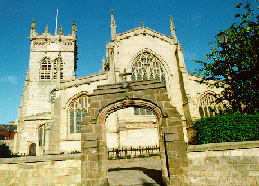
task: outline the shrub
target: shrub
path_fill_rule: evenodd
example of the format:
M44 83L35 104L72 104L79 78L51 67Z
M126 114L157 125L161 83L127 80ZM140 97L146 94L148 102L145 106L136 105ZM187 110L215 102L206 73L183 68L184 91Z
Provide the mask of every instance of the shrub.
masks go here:
M254 115L236 114L231 115L222 115L204 118L202 118L199 120L195 121L194 126L195 131L196 129L195 140L195 144L217 143L224 142L233 142L250 141L259 140L259 114Z

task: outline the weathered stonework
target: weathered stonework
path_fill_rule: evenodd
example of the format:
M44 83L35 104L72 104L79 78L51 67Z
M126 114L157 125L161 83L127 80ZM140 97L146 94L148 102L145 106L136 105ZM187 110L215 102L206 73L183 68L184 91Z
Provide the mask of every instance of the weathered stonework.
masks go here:
M249 142L228 142L217 144L195 145L188 147L188 152L189 170L190 178L192 185L198 186L203 185L241 185L248 185L250 186L259 184L259 141L251 141Z
M236 142L215 144L197 145L190 145L187 150L188 164L189 172L184 169L184 179L185 185L192 186L206 185L219 186L232 185L255 186L259 184L259 141L252 141L248 142ZM87 156L83 156L80 154L75 154L71 155L61 155L26 157L0 159L0 177L1 181L0 185L21 185L22 183L25 185L84 185L81 182L81 169L82 163L87 161ZM109 160L108 165L109 168L122 166L123 167L129 162L138 162L138 160L132 159ZM162 165L157 162L162 160L158 159L151 159L152 164ZM95 135L91 136L88 132L88 139L96 139ZM96 160L96 156L91 156L92 160ZM142 159L143 161L147 161L150 165L149 159ZM84 165L88 165L86 162Z
M111 41L106 44L106 57L102 61L102 72L78 78L75 77L77 65L77 40L75 23L72 24L72 34L64 35L62 29L54 35L50 34L47 26L43 34L37 34L35 20L33 20L29 39L31 41L29 66L20 106L17 127L17 133L14 144L14 153L39 155L69 153L76 151L81 151L81 141L80 124L86 113L95 115L99 112L98 108L114 103L114 97L106 94L106 85L114 87L108 91L115 93L119 100L126 94L120 83L123 82L123 86L130 81L135 81L132 85L135 93L128 91L127 96L131 98L140 98L144 100L148 100L164 110L162 115L167 116L160 125L165 128L167 123L173 122L182 127L179 132L184 133L184 139L187 144L192 141L192 121L199 118L201 109L209 115L213 115L209 107L203 104L209 102L206 95L217 96L222 90L198 83L199 77L187 73L183 56L183 50L176 37L174 24L171 17L170 22L171 36L167 36L144 26L121 33L116 34L116 26L113 10L111 16ZM106 123L107 148L132 147L159 145L158 131L156 126L159 122L154 114L141 113L137 114L133 108L128 107L109 114ZM148 79L156 79L161 81L161 85L150 84ZM167 134L167 139L177 139L175 135ZM170 118L172 114L180 114L180 118ZM149 134L149 138L142 140L142 136ZM99 95L95 97L88 97L94 93ZM89 105L94 109L88 111ZM167 89L159 89L165 85ZM82 105L82 99L87 102ZM215 104L214 111L218 108ZM134 86L138 87L135 91ZM174 108L172 111L171 104Z
M5 159L1 159L0 164L0 177L1 181L0 185L43 185L81 185L81 165L80 154L76 154L74 155L63 155L53 156L27 157L13 158Z
M130 82L128 86L124 88L122 83L119 84L103 86L98 87L93 93L89 95L91 104L89 111L82 123L81 139L82 143L81 149L82 151L82 183L85 185L103 185L107 184L106 176L108 171L107 164L107 147L105 121L109 114L128 107L140 107L152 110L157 119L160 153L162 164L162 173L164 182L168 185L184 185L184 174L188 168L186 145L182 128L181 115L177 112L176 108L170 105L170 100L165 92L165 86L157 81L152 80L148 81ZM158 103L164 103L160 107ZM138 95L144 95L143 97Z

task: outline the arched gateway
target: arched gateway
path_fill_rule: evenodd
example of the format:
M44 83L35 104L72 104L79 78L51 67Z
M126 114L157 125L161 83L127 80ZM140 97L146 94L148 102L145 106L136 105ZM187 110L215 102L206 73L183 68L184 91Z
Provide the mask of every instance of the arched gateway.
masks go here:
M107 185L107 162L108 160L106 140L105 121L108 115L115 111L129 107L137 107L146 108L153 111L157 118L158 131L159 135L160 154L162 163L162 174L165 185L184 185L185 180L184 175L188 170L188 163L186 147L185 143L181 118L176 108L171 105L164 85L157 81L153 80L147 80L143 81L135 81L126 86L121 83L100 86L89 96L90 102L89 112L84 119L81 125L81 148L82 152L81 159L82 163L81 172L82 185Z

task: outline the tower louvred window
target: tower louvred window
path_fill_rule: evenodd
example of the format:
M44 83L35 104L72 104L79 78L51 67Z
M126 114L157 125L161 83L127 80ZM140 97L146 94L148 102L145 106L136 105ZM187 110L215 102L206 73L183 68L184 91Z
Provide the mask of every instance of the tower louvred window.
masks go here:
M42 62L41 60L40 75L40 79L51 79L51 60L48 58L43 58Z
M60 64L60 79L63 79L63 66L62 58L59 57L57 58L53 61L51 61L51 59L47 57L45 57L41 60L40 65L40 79L42 80L46 80L57 79L58 67L59 62Z
M60 62L60 79L63 79L63 63L61 58L59 57L60 58L56 58L53 63L53 79L57 79L57 74L58 62Z

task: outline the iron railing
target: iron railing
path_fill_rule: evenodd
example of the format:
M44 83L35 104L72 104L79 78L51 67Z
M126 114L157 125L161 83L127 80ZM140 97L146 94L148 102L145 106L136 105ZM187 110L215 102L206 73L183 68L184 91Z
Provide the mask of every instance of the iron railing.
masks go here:
M152 146L144 147L139 146L138 148L132 148L134 147L126 148L120 148L114 149L116 148L110 149L108 149L108 158L111 159L119 159L134 158L143 157L154 156L158 156L159 154L159 148L156 144L156 146Z

